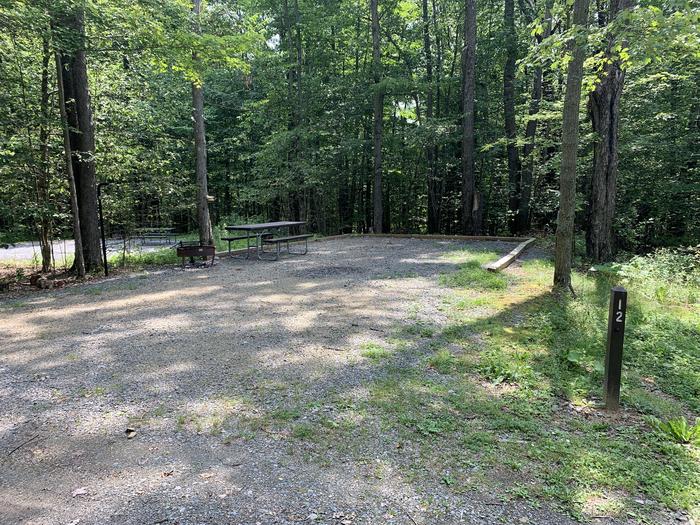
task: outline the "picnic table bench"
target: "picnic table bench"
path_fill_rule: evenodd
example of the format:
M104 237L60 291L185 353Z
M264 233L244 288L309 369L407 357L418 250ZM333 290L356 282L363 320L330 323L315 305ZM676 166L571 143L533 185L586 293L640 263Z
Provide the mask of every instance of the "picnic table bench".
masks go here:
M135 230L136 238L140 239L144 245L148 240L160 240L168 242L174 242L176 237L175 228L140 228Z
M308 240L313 234L301 234L299 235L291 235L284 237L270 237L261 239L263 244L276 244L276 255L275 260L279 259L280 253L280 246L282 243L286 243L287 251L289 254L300 255L306 255L308 252ZM303 241L304 241L304 252L292 252L290 248L290 242Z
M229 243L229 253L231 250L231 242L246 239L246 246L245 259L249 258L251 248L255 248L256 256L261 260L278 260L280 255L280 247L282 243L286 244L288 253L295 255L305 255L308 251L308 238L312 236L311 234L292 234L288 232L293 228L300 228L307 223L304 221L278 221L274 222L225 226L227 231L236 232L245 232L245 235L237 235L221 238ZM290 249L290 242L300 242L305 241L305 248L303 252L292 252ZM264 244L276 244L276 250L274 259L265 256L268 252L264 251ZM272 231L287 230L288 234L280 237L275 237ZM255 241L254 246L251 246L251 240Z

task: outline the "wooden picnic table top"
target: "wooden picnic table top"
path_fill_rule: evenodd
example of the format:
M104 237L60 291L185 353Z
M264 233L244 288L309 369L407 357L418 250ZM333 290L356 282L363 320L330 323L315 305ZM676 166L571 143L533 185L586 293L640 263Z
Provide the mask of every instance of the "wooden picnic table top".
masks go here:
M278 228L296 226L302 225L306 224L306 221L279 221L273 222L252 224L234 225L226 226L225 229L231 231L241 230L242 231L248 231L263 230L273 228Z

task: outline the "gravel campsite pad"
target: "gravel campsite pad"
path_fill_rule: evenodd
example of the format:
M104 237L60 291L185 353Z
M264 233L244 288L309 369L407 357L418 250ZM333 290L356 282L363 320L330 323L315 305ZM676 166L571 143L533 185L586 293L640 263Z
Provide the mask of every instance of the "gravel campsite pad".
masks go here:
M398 441L396 431L361 406L368 394L367 385L386 372L372 360L372 349L386 346L397 329L424 319L437 326L444 322L440 309L446 289L439 285L439 274L455 270L458 263L448 252L465 248L505 254L516 245L510 243L350 237L313 243L306 257L283 257L278 263L223 258L214 268L181 270L171 267L14 299L0 308L0 462L0 523L82 524L227 523L237 524L484 523L574 523L565 515L518 500L504 502L487 492L453 490L437 471L418 476L409 475L416 451ZM324 429L348 428L330 441L320 436ZM396 366L417 366L411 359Z

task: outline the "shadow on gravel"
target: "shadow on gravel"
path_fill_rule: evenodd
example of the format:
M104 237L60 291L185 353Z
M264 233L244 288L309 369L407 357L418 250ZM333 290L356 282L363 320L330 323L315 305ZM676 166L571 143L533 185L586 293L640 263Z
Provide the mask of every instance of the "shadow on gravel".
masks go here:
M454 522L485 523L528 516L532 523L570 523L567 519L521 502L502 503L476 489L462 493L449 489L435 460L450 460L441 453L425 463L420 457L423 435L416 425L430 410L396 419L381 417L379 386L395 378L406 379L406 396L419 387L426 359L433 351L429 341L449 341L449 331L435 306L441 296L436 277L456 269L460 259L444 260L446 250L507 251L513 246L503 243L444 243L412 240L390 241L351 239L314 244L308 257L266 263L225 260L209 271L169 271L147 278L122 278L55 293L50 298L28 299L26 305L3 310L0 331L6 341L0 353L0 391L5 401L0 411L2 522L89 523L293 523L301 521L328 523L440 523ZM370 357L372 345L391 346L393 355L384 362ZM418 326L431 329L429 338L419 329L407 341L405 332ZM125 436L127 426L136 430L133 440Z

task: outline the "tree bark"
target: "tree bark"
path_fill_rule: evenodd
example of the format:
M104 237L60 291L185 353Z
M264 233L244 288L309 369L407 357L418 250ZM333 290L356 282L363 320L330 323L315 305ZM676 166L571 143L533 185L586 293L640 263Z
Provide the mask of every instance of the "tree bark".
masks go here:
M37 181L37 203L40 210L40 218L39 227L42 262L42 272L49 272L52 266L51 227L51 219L49 206L49 159L50 155L49 144L50 108L49 101L49 70L51 55L49 37L46 33L43 37L42 56L41 89L40 109L41 119L39 134L39 140L41 151L41 158Z
M59 107L64 139L64 152L66 168L66 172L68 181L73 222L74 248L74 265L79 277L85 277L86 270L84 261L80 219L77 192L73 168L73 159L71 147L69 124L63 79L63 66L60 52L56 51L55 57L57 80Z
M521 191L519 158L516 141L515 96L515 74L517 55L517 36L515 30L514 0L504 0L504 22L506 57L504 68L503 81L504 120L505 135L507 142L507 156L509 191L509 209L510 213L509 224L512 233L517 233L517 223L516 219L520 204L520 197Z
M576 166L579 132L579 110L584 62L586 51L586 34L589 0L574 0L573 26L576 33L571 44L572 54L567 70L566 90L563 111L561 164L560 171L560 197L555 244L555 261L554 284L555 289L567 291L571 288L571 270L575 212Z
M373 117L374 123L373 140L374 173L373 212L373 228L375 233L383 233L383 201L382 178L382 144L384 101L384 89L381 85L382 74L381 69L381 49L378 4L378 0L370 0L372 44L373 61L372 65L373 77Z
M440 224L440 204L439 185L435 160L437 153L437 146L429 143L426 147L427 175L428 210L427 223L428 233L438 233ZM426 82L427 86L426 103L426 121L429 126L433 117L433 108L434 104L433 91L433 65L430 32L430 22L428 10L428 0L422 0L422 12L424 53L426 65Z
M476 234L480 228L478 217L478 200L476 194L475 155L475 116L474 112L475 100L476 38L476 0L465 0L465 17L464 21L465 43L463 54L463 118L462 163L462 229L465 234Z
M207 152L204 115L204 102L203 81L201 78L198 82L192 82L193 116L193 124L195 147L195 167L197 191L197 213L199 237L200 244L207 245L213 244L213 234L209 210L208 195L207 164ZM201 0L193 0L193 12L195 16L195 32L200 33L199 18L201 10ZM193 53L193 60L196 64L200 62L196 52Z
M613 47L616 39L610 35L605 56L607 61L600 79L594 90L590 93L588 101L588 111L595 134L592 177L589 189L586 240L587 255L597 262L610 261L614 254L614 245L612 223L614 218L618 159L618 136L620 101L625 75L621 62L613 56ZM610 0L608 16L599 16L601 20L613 21L624 7L624 0Z
M533 154L535 147L535 140L537 131L538 121L535 117L538 113L543 94L543 69L539 65L534 68L531 99L528 112L529 116L525 132L525 142L522 153L522 163L520 169L520 196L516 221L516 233L526 232L530 227L530 206L533 182L535 160ZM550 36L551 32L551 0L548 0L545 9L543 34L536 39L538 43Z
M76 40L63 47L61 60L62 66L61 70L67 120L69 127L69 134L72 157L72 166L76 189L85 271L89 272L99 269L102 265L102 255L101 251L96 190L96 178L94 128L89 91L85 45L84 13L82 9L77 9L60 18L59 24L71 34L75 36Z

